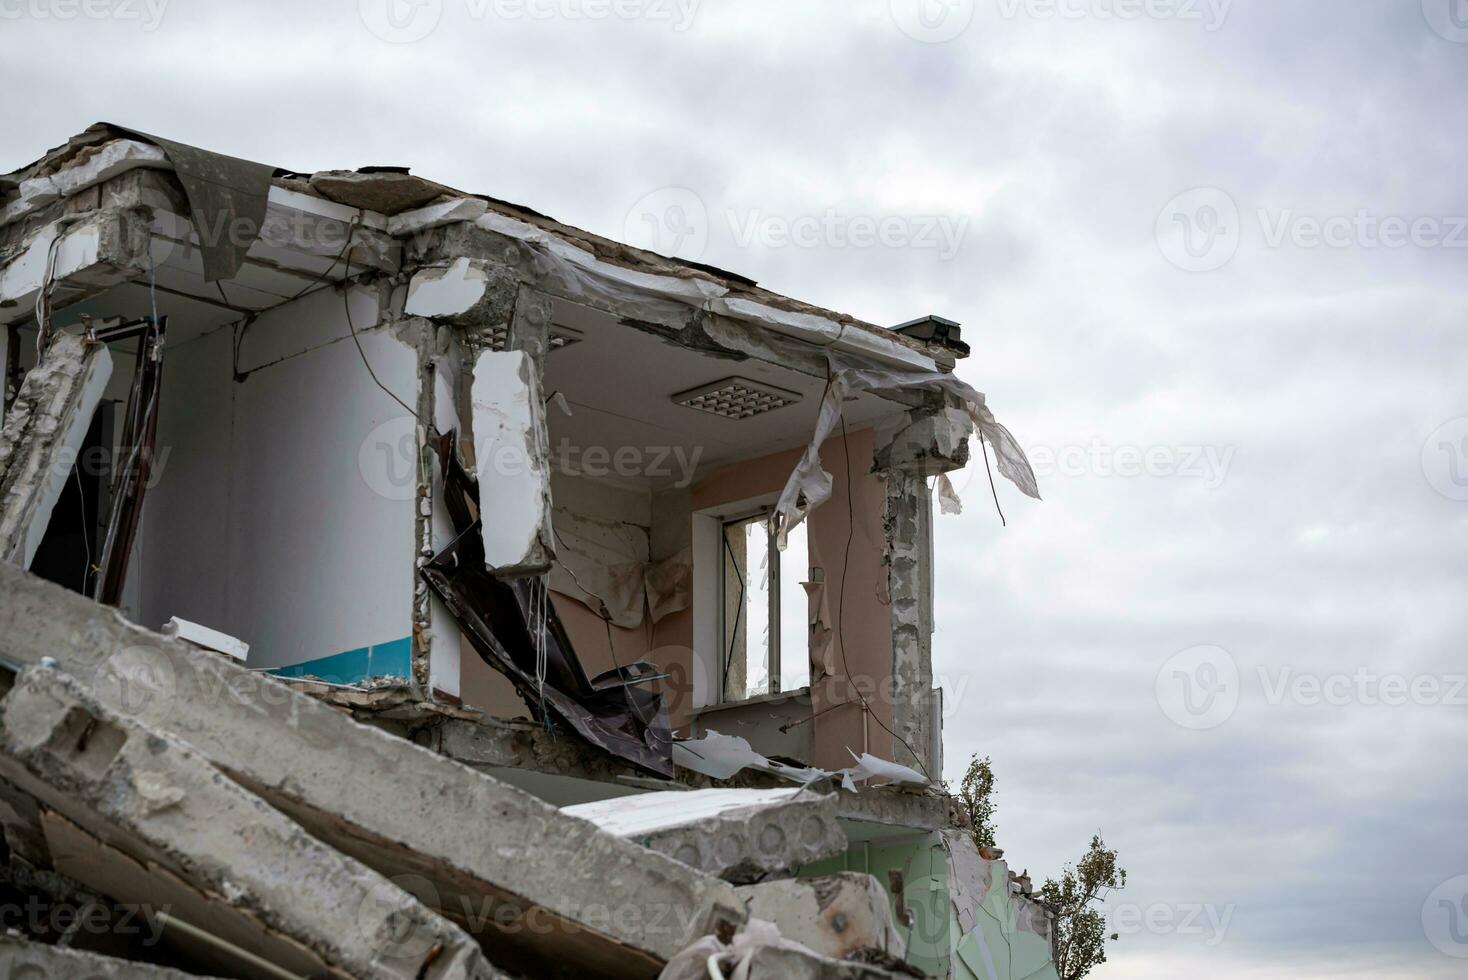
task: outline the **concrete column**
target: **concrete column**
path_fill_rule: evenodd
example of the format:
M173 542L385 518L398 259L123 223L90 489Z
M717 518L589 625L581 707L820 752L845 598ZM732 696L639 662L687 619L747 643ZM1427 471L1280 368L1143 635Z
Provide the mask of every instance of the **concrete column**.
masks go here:
M926 772L933 780L942 779L933 750L932 720L934 699L932 661L931 498L924 476L899 469L886 471L886 506L884 521L888 546L888 577L893 645L893 727L898 737L895 741L893 760Z
M52 511L73 468L80 447L112 372L112 361L105 345L85 343L80 336L60 335L51 345L40 364L28 373L0 431L0 559L28 568L46 531Z
M934 732L937 700L932 669L933 530L931 493L928 478L965 466L969 457L967 439L972 430L966 415L954 409L912 411L902 425L882 435L876 453L876 463L886 482L884 525L887 541L888 581L893 639L893 684L894 760L925 771L935 782L942 778L941 732Z

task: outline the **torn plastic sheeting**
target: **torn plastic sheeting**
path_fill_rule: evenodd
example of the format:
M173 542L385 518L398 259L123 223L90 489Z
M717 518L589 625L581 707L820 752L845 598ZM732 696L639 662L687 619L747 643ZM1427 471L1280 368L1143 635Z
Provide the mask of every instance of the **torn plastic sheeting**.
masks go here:
M1026 495L1039 499L1038 487L1028 460L1018 442L987 408L985 396L952 374L934 370L897 369L869 363L861 357L827 348L824 353L828 381L813 437L786 484L775 507L779 547L784 550L789 532L832 495L832 477L820 466L820 448L839 428L844 400L862 392L921 390L940 392L959 401L981 435L994 450L999 471ZM780 363L795 363L809 358L809 347L785 337L755 332L713 317L705 326L710 336L718 343L747 354Z
M97 123L86 132L110 130L129 134L157 145L166 155L184 189L199 242L205 282L232 279L238 272L249 249L259 235L265 216L269 191L275 167L212 152L109 123Z
M633 686L656 671L652 665L639 661L588 679L552 603L543 605L543 622L535 613L532 579L518 579L508 582L495 578L485 566L476 488L455 451L456 432L448 432L438 442L445 503L457 538L421 569L421 575L447 607L483 661L509 678L538 721L557 716L587 741L643 769L663 777L673 776L671 733L662 696ZM544 685L537 681L537 641L544 644Z
M882 759L865 752L861 756L851 753L857 765L841 771L843 779L843 787L851 791L856 792L855 782L861 782L876 778L887 779L891 784L924 788L930 785L930 780L915 770L897 763Z
M673 761L675 765L720 780L728 779L744 769L752 769L782 776L802 785L807 785L822 779L832 778L832 774L820 769L792 767L772 760L754 751L747 740L736 736L727 736L709 729L703 738L676 742L673 746Z
M857 792L856 783L874 779L885 779L895 785L926 788L931 782L914 769L867 754L858 757L853 753L856 766L832 772L812 767L803 768L791 766L772 760L753 750L749 742L741 737L723 735L710 729L702 739L675 742L673 748L673 761L675 765L721 780L730 778L743 769L751 769L778 775L805 786L823 779L838 779L845 790Z
M789 532L832 495L832 477L820 465L819 449L834 434L841 419L842 405L848 397L864 391L919 389L938 391L959 399L984 440L993 448L999 472L1028 496L1039 499L1039 491L1033 472L1023 450L1008 430L996 420L985 404L985 396L952 374L901 372L859 367L833 353L829 353L830 376L812 440L783 489L775 510L779 519L778 544L783 550ZM950 507L957 494L950 494ZM806 505L799 506L802 496Z
M590 821L602 830L623 838L644 836L683 826L733 810L782 804L800 797L802 789L757 790L716 788L690 791L665 791L562 807L560 812Z

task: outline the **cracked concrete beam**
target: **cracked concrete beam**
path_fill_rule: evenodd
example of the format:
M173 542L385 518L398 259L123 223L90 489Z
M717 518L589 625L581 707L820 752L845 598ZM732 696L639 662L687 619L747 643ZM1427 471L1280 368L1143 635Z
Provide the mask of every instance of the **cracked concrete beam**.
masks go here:
M969 438L973 431L973 424L967 413L953 407L938 411L911 411L893 425L879 428L873 464L880 470L897 469L928 477L962 468L970 461Z
M508 331L520 286L519 280L502 265L468 257L460 256L447 263L419 269L409 282L404 311L405 316L420 316L476 331Z
M28 569L46 532L52 512L70 476L95 411L112 373L112 359L105 345L85 343L80 336L61 334L54 340L43 359L26 376L0 430L0 559Z
M199 976L147 963L114 958L30 941L11 935L0 933L0 975L10 980L44 980L48 978L66 978L70 980L208 980Z
M745 917L730 885L603 832L495 779L353 719L275 680L130 624L115 612L16 569L0 565L0 655L31 665L50 655L93 690L100 701L179 737L321 839L388 876L413 876L426 886L419 899L458 921L491 950L496 965L548 977L656 977L663 962L694 939Z
M168 908L167 915L282 969L304 975L415 980L489 979L496 975L470 937L388 880L312 837L259 798L223 776L207 760L181 742L100 705L74 679L52 668L23 670L0 705L0 776L41 803L43 827L56 871L117 900ZM215 952L210 968L230 967L229 957Z
M138 210L110 209L63 217L41 228L0 264L0 323L11 323L33 315L35 302L43 283L50 283L58 306L77 301L118 284L147 274L149 237L147 221ZM47 264L54 261L48 279Z
M857 951L876 949L900 959L905 958L906 945L892 920L889 898L879 881L869 873L843 872L836 874L806 879L774 881L743 886L738 889L752 918L778 923L782 937L807 947L824 956L840 960Z
M837 820L835 797L788 790L707 790L660 792L563 808L562 812L587 819L610 832L637 842L687 865L733 882L754 882L773 874L790 874L803 865L844 854L850 845Z

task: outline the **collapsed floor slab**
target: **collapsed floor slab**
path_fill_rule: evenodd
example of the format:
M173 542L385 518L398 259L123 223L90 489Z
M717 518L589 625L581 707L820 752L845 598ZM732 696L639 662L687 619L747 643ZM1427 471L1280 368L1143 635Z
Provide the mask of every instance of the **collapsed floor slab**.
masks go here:
M56 871L120 901L171 908L168 917L282 970L304 975L445 980L496 976L472 939L389 881L306 834L291 821L227 778L184 743L101 706L73 679L49 667L22 671L0 705L0 777L40 802L42 830ZM196 959L223 973L242 969L240 961L196 941Z
M209 980L200 976L150 964L98 955L24 940L14 936L0 934L0 975L18 980L22 978L68 978L72 980Z
M772 874L791 874L802 865L845 853L849 841L837 822L835 797L794 790L706 789L655 793L563 808L562 812L586 819L609 832L640 843L688 865L733 882L754 882Z
M666 960L698 937L744 920L743 907L729 885L560 812L521 791L387 733L361 724L273 679L127 623L115 612L10 567L0 567L0 655L28 665L52 655L109 706L183 739L222 769L326 842L390 877L413 876L425 886L417 896L492 947L495 964L541 976L654 977Z
M853 953L876 951L902 960L907 946L893 923L887 893L875 877L865 873L846 872L808 879L772 881L740 887L739 891L752 918L778 923L782 936L806 946L827 957L842 959Z

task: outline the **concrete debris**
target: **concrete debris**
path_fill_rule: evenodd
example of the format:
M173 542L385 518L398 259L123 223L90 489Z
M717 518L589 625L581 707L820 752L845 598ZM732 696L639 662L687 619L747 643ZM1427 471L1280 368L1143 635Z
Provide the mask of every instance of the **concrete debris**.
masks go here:
M520 287L519 280L496 264L461 257L444 266L436 266L420 269L410 281L404 309L405 315L426 317L467 328L508 328Z
M42 804L42 828L55 868L69 877L121 901L170 907L168 915L278 968L296 974L386 978L488 978L494 975L473 940L388 880L310 836L251 793L227 779L185 744L97 704L73 679L46 667L22 671L0 706L0 777ZM226 973L242 969L242 961L216 948L198 950L194 958Z
M906 953L906 944L894 923L887 893L878 879L868 874L849 872L820 877L775 881L743 886L738 889L752 920L777 921L783 936L830 958L844 960L853 955L875 950L901 960Z
M743 980L890 980L892 974L886 970L855 962L845 962L827 957L797 942L782 936L780 928L775 923L752 919L746 927L727 942L713 935L704 937L674 958L661 973L658 980L707 980L712 977L725 976Z
M443 194L447 188L413 175L388 169L381 169L368 172L340 171L324 171L313 174L309 180L310 187L322 196L334 202L391 216L403 211L421 207Z
M25 940L13 935L0 934L0 975L15 980L127 980L208 980L200 976L146 963L109 957Z
M633 840L690 866L733 882L754 882L772 875L789 875L801 866L844 853L849 844L837 821L835 797L788 790L707 789L688 792L664 792L563 808L561 812L587 819L608 832Z
M159 147L126 138L108 142L79 155L74 162L48 175L39 174L22 180L19 185L19 197L0 211L0 226L32 213L61 198L68 197L138 167L173 169L167 158Z
M29 567L46 531L50 516L79 457L82 444L112 372L112 359L106 346L86 343L80 336L62 334L56 338L40 364L27 375L0 431L0 560Z
M389 219L388 231L391 236L398 237L415 234L448 224L459 222L472 222L484 214L488 206L484 200L476 198L459 198L396 214Z
M423 903L448 915L494 949L495 965L545 976L652 977L666 960L701 935L744 920L743 906L730 886L664 856L603 832L495 779L381 731L363 725L268 676L241 669L220 657L136 627L112 611L11 568L0 566L0 655L29 665L51 656L92 690L101 703L188 741L194 749L317 837L392 879L420 882Z
M33 315L37 297L43 288L71 304L113 286L146 275L149 263L149 232L147 222L138 211L118 208L68 215L42 227L19 245L8 258L0 253L0 323L11 323Z
M223 654L241 663L248 659L249 645L235 637L173 616L162 628L160 632L165 636L172 638L178 638L201 648Z

